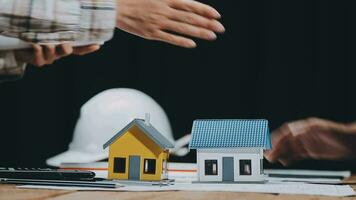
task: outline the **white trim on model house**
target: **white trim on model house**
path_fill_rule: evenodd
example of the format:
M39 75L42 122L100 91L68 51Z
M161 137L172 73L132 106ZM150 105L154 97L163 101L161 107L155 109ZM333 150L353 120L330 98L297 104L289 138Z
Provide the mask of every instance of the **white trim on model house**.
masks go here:
M262 170L263 168L261 165L261 159L263 159L263 148L232 148L234 149L226 148L217 148L215 149L197 149L198 178L198 181L203 182L223 182L223 168L224 170L223 162L223 158L232 158L233 162L233 182L255 182L264 181L265 177ZM210 173L209 170L215 170L217 167L217 173ZM244 170L241 168L240 164L245 164ZM209 165L207 170L206 165ZM243 173L247 173L244 176Z
M165 160L164 158L162 164L162 168L161 179L163 180L168 179L168 173L167 170L168 172L168 167L166 166L168 166L166 158Z

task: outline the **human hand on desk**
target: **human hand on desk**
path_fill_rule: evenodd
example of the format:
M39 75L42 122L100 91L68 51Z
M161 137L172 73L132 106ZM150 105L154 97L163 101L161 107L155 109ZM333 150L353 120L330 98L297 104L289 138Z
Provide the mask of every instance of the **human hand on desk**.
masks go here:
M61 58L72 54L77 55L84 55L96 51L101 47L98 45L91 45L80 47L72 47L72 45L67 43L63 43L65 44L56 45L50 44L42 45L34 44L32 45L33 49L19 50L15 51L15 54L16 60L24 63L28 63L33 65L36 66L41 67L44 65L52 64L55 61Z
M221 16L215 9L209 6L193 0L117 0L117 27L127 32L137 35L146 39L162 41L175 45L188 48L194 48L197 44L193 41L185 36L190 36L201 39L210 40L216 40L216 32L221 33L225 31L223 25L217 21Z
M279 162L285 165L290 165L301 160L306 159L343 160L356 158L356 124L343 124L322 119L316 118L307 119L286 123L272 133L272 150L265 152L265 158L271 162Z

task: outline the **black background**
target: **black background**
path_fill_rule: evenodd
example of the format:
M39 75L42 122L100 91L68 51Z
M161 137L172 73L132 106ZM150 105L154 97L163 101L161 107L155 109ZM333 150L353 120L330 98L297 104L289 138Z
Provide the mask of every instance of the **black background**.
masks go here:
M222 22L226 28L226 32L213 42L198 41L199 47L192 50L180 48L158 42L148 41L117 30L114 39L107 43L99 52L82 57L70 57L59 61L51 66L40 69L29 67L24 78L19 81L0 84L0 142L0 164L10 166L43 166L45 159L67 149L81 105L94 95L106 89L120 87L136 88L150 95L164 107L171 121L176 139L190 131L192 121L197 118L268 118L272 130L285 122L312 116L320 117L343 122L356 120L356 1L352 0L205 0L205 2L215 7L222 15ZM327 168L352 168L349 162L329 162L311 161L302 163L294 167ZM173 158L173 160L194 161L194 153L184 158Z

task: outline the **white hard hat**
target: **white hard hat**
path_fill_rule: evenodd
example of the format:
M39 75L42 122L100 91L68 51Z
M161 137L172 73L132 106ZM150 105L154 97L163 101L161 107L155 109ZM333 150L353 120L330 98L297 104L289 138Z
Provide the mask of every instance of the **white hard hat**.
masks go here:
M128 124L135 118L144 118L146 113L150 113L151 124L170 141L174 143L174 140L170 124L167 116L162 108L149 96L137 90L124 88L118 88L116 89L110 89L96 95L83 105L80 111L80 116L75 127L73 139L67 151L46 160L46 163L51 166L60 166L61 163L85 163L99 161L108 157L108 148L104 151L103 144ZM187 138L183 140L190 140Z

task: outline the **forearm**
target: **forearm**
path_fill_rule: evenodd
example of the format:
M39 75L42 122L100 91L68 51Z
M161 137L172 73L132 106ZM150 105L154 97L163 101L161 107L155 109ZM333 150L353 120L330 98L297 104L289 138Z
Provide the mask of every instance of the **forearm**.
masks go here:
M115 25L115 0L57 0L53 1L43 0L0 0L0 32L5 35L18 38L30 42L39 42L44 43L49 42L72 41L104 41L109 40L112 36Z

